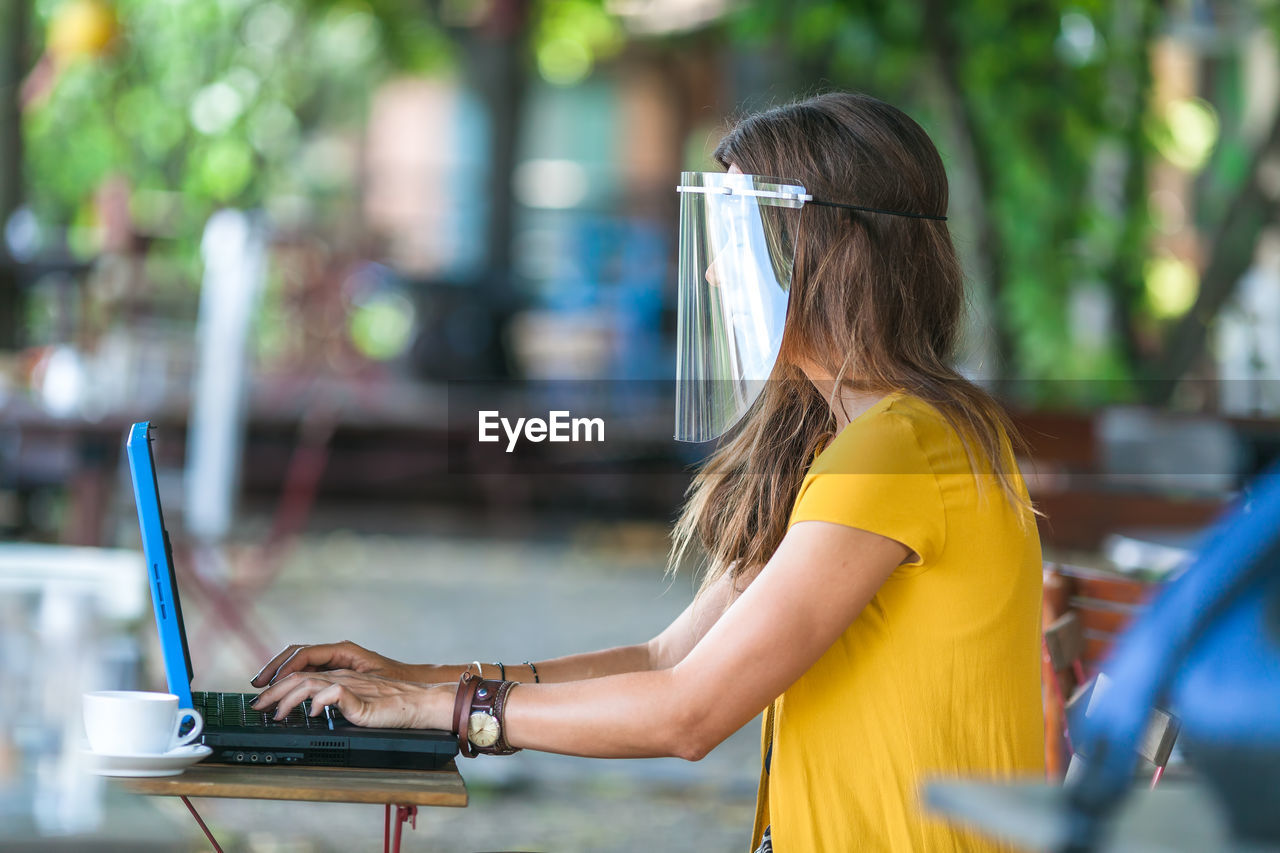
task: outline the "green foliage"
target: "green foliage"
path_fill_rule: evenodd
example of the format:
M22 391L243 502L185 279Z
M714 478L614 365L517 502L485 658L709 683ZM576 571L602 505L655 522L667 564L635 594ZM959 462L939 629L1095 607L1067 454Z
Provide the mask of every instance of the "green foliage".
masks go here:
M624 33L619 25L605 10L599 0L551 0L537 5L533 38L538 69L543 78L556 85L573 85L585 79L597 61L611 57L621 49L625 41Z
M28 107L24 123L29 202L42 221L62 225L91 224L93 195L105 178L122 175L133 189L132 211L144 231L186 239L178 251L191 252L190 241L213 210L224 205L257 207L278 195L322 200L335 186L332 160L315 154L325 134L359 128L369 95L378 81L396 69L424 70L451 62L450 45L417 4L404 0L371 0L367 2L284 0L115 0L106 7L116 18L118 33L105 55L80 57L60 68L54 88ZM37 26L42 34L55 25L66 4L47 0L37 5ZM71 245L94 249L72 232Z
M991 301L1002 376L1034 380L1101 380L1037 382L1040 403L1098 402L1141 377L1171 320L1153 311L1147 281L1158 226L1149 208L1148 172L1162 158L1196 175L1192 223L1208 232L1247 180L1254 141L1239 136L1244 81L1229 39L1216 46L1204 100L1151 110L1151 44L1185 5L1144 0L966 0L756 0L738 5L717 27L740 56L783 59L766 96L804 95L826 87L867 91L902 107L931 132L954 179L963 173L977 196L953 201L954 229ZM256 207L282 197L316 210L341 197L352 176L343 171L338 135L358 131L370 92L389 72L436 68L453 62L453 48L427 10L451 20L475 18L469 0L74 0L111 8L120 28L112 50L62 66L55 87L29 107L25 119L29 201L41 221L70 226L69 244L91 254L94 192L110 175L123 175L133 189L132 210L143 230L180 239L170 258L150 261L177 277L194 267L193 241L212 209L225 205ZM552 83L574 84L623 48L627 34L602 0L537 0L531 6L529 46L538 71ZM1100 292L1111 302L1113 328L1097 333L1069 320L1080 295ZM1267 26L1280 29L1280 0L1211 3ZM36 0L36 24L42 35L73 0ZM691 49L707 48L700 34Z
M1148 243L1145 172L1152 146L1142 130L1147 105L1148 43L1154 4L1145 0L1122 3L1082 0L1068 4L1020 0L984 0L961 4L916 0L882 3L871 0L766 0L744 8L730 23L730 36L749 46L776 45L793 58L791 91L810 91L817 79L827 86L871 92L905 109L931 131L953 176L962 169L978 180L986 222L959 222L957 231L988 233L985 262L994 280L974 282L995 297L998 334L1006 346L1004 374L1029 379L1124 379L1132 373L1125 351L1128 318L1140 307L1139 271ZM1067 320L1073 290L1102 283L1115 303L1118 329L1102 349L1080 348ZM1041 384L1050 399L1086 386L1076 381ZM983 210L952 209L956 217L983 216ZM1110 389L1114 381L1092 383Z

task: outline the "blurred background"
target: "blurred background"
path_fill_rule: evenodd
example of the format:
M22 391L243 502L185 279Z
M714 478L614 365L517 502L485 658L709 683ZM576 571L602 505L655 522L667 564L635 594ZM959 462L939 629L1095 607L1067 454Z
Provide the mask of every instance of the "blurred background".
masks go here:
M972 287L961 369L1002 397L1030 443L1024 469L1039 507L1057 607L1084 612L1089 662L1192 547L1198 532L1280 446L1280 4L1262 0L1003 0L864 2L680 0L0 0L0 531L0 846L201 849L194 825L175 802L133 799L78 772L79 692L101 686L162 688L122 439L129 422L150 419L200 688L239 689L279 645L348 638L405 660L534 659L647 639L689 603L691 577L663 578L668 529L702 448L676 447L662 395L637 405L637 387L673 377L678 172L718 168L708 155L734 116L833 88L866 91L907 110L938 143L952 180L951 223ZM425 849L671 850L746 848L758 771L758 728L750 725L704 761L596 762L526 754L465 764L473 804L463 811L425 810L406 843ZM471 393L549 404L570 383L617 428L605 449L575 470L522 470L498 458L457 459L461 384ZM205 800L206 816L227 849L315 851L374 847L380 808ZM467 636L459 614L479 600L498 616L496 633Z

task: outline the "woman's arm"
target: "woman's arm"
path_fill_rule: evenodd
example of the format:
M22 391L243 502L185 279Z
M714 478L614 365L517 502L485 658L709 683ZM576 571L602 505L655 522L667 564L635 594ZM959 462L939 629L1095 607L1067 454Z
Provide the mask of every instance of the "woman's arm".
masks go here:
M534 662L540 683L559 683L599 678L612 675L669 668L682 660L718 619L736 596L732 579L726 573L699 596L664 630L648 642ZM432 667L431 683L446 682L457 683L467 665ZM533 683L532 671L525 664L506 665L507 679ZM484 675L488 678L497 677L485 663Z
M863 530L813 520L794 525L764 569L684 658L670 668L560 685L523 685L510 693L505 713L507 740L513 746L596 757L642 757L672 755L696 761L756 715L815 662L859 614L891 572L911 554L902 543Z
M669 669L683 660L759 573L758 569L753 574L735 581L730 572L725 572L704 591L662 632L647 643L651 670Z
M671 666L556 684L522 684L510 692L505 713L507 740L513 746L584 756L613 757L679 756L696 761L744 724L806 671L853 621L891 572L911 554L904 544L869 532L828 522L806 521L793 526L768 564L681 660ZM312 712L319 714L326 704L336 704L350 721L365 725L451 729L455 685L408 685L344 671L312 675L291 675L264 692L260 703L279 702L280 713L313 696ZM680 641L674 636L668 647L679 651Z
M534 662L540 683L554 683L597 678L622 673L668 668L681 661L726 609L738 593L729 574L725 574L693 601L661 634L647 642ZM430 664L413 665L392 660L348 641L337 643L288 646L265 665L251 681L254 686L265 687L296 672L347 670L425 684L457 682L469 664L436 665ZM507 679L534 683L533 671L526 664L504 662ZM482 661L485 677L498 677L497 669Z

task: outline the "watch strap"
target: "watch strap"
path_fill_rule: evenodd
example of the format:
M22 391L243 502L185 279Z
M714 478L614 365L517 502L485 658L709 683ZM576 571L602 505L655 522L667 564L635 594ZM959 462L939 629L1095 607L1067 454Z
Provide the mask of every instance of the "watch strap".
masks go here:
M476 713L484 713L494 718L498 726L498 741L490 746L480 746L469 742L470 749L476 754L504 755L519 751L510 747L506 740L505 723L505 707L507 695L514 686L514 682L494 680L479 680L471 696L469 710L465 716L469 719L470 715Z
M453 731L458 739L459 752L465 757L471 758L476 755L468 738L469 712L475 694L481 682L479 677L469 672L465 672L460 679L458 689L456 694L453 715Z

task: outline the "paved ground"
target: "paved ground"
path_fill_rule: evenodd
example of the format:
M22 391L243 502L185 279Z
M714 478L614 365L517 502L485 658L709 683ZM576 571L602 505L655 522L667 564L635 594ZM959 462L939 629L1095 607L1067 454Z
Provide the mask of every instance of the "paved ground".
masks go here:
M339 531L308 535L290 555L277 582L264 594L256 615L272 643L350 639L402 660L447 662L537 659L646 639L670 621L690 600L693 588L687 575L670 582L662 577L662 539L652 529L605 526L568 533L495 540L451 535L360 535ZM758 721L738 732L700 763L676 760L602 761L527 752L504 758L484 757L461 765L473 797L469 808L425 810L406 839L406 850L459 851L519 850L562 851L744 850L748 845L758 767ZM218 836L232 842L227 850L280 851L374 850L380 845L382 807L205 800L199 805ZM198 689L248 690L247 677L260 664L236 644L205 640L192 649ZM187 835L187 821L179 803L159 803L154 817ZM470 630L461 615L481 606L492 629ZM189 635L210 638L194 605L187 616Z

